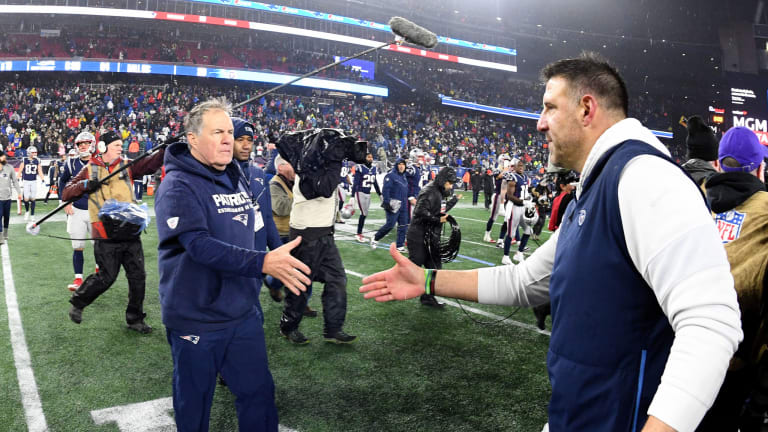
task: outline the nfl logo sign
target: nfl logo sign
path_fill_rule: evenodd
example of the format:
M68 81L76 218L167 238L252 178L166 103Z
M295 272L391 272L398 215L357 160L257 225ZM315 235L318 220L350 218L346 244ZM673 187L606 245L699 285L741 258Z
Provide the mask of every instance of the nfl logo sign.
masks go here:
M722 242L725 244L735 240L739 237L741 229L747 214L732 210L727 212L718 214L715 218Z

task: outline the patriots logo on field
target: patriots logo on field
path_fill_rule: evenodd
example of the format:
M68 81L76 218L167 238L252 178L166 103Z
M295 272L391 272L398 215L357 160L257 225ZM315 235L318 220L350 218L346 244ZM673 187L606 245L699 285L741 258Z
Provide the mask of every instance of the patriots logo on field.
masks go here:
M240 213L242 214L235 215L232 219L242 223L245 226L247 226L248 220L248 215L245 213Z
M726 212L717 214L715 218L716 224L721 237L722 243L726 244L738 239L743 224L746 217L746 213L743 213L733 210Z
M179 217L174 217L167 219L167 221L166 222L169 227L169 228L174 229L178 226Z
M186 336L181 336L179 337L183 339L192 342L193 344L197 344L199 342L200 338L199 336L195 335L184 335Z

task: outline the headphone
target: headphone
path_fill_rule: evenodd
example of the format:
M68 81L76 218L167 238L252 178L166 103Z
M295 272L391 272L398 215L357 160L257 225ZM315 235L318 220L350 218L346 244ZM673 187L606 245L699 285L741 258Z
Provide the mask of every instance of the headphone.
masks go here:
M97 144L97 149L99 153L106 153L107 149L107 144L103 141L99 141Z

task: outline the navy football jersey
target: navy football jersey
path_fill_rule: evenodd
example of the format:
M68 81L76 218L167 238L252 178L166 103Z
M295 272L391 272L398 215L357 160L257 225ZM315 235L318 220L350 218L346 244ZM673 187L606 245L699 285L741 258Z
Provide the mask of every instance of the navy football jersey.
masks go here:
M340 184L343 189L349 191L351 186L349 178L350 172L350 162L345 160L342 164L340 175Z
M40 168L40 160L36 158L34 160L26 157L23 160L24 168L23 166L22 180L29 181L35 181L38 175L38 171Z
M516 181L515 196L521 199L525 199L528 195L528 188L529 188L527 175L523 174L519 174L515 173Z
M376 181L376 167L374 166L369 167L364 164L357 164L355 173L352 192L354 193L358 192L366 194L371 194L371 189Z
M429 166L429 165L424 164L421 168L421 176L420 180L419 187L422 188L428 184L431 180L431 170Z
M415 164L411 164L407 166L405 174L408 184L408 197L417 197L421 189L420 184L422 172L420 168Z

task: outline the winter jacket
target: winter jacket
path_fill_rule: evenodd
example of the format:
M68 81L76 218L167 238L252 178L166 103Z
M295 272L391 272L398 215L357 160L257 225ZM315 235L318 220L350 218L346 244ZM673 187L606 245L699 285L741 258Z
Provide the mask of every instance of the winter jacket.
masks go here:
M259 296L263 263L266 252L254 250L254 212L250 187L234 160L220 173L204 165L192 157L186 143L175 143L168 147L165 157L166 175L158 191L155 204L159 240L158 247L159 290L163 321L167 328L192 332L213 331L233 326L259 312Z

